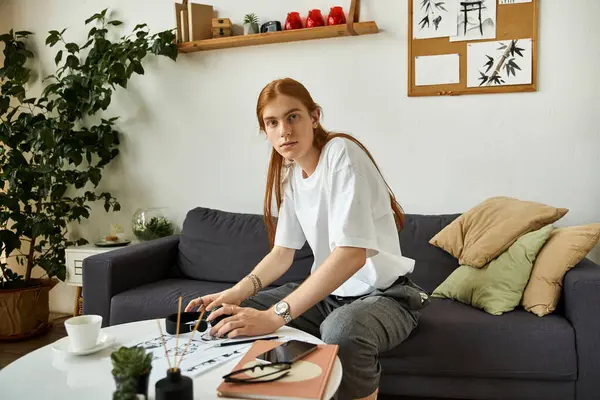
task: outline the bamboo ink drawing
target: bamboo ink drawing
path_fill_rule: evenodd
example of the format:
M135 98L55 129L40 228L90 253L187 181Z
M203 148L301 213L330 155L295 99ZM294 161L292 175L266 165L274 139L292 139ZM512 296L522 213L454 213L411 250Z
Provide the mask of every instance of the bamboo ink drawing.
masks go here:
M526 84L530 84L532 80L532 39L516 39L513 40L477 43L472 43L468 45L467 63L467 83L468 87L482 87L512 85Z
M414 35L416 39L422 39L440 37L447 37L457 35L456 28L457 0L412 0L415 15L413 21L414 24L413 29Z

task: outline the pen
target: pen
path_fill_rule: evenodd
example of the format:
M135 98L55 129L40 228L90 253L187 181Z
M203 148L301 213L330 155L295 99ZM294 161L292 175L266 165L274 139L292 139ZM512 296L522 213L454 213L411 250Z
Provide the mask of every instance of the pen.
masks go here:
M276 339L280 337L281 336L270 336L266 337L263 337L250 339L225 342L215 344L214 347L221 347L233 345L243 344L250 343L254 342L258 340L267 340Z

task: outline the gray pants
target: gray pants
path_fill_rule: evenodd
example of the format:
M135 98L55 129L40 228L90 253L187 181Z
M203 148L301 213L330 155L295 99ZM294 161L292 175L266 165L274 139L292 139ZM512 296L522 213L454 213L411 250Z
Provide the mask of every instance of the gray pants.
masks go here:
M300 316L294 319L289 325L319 338L326 343L339 345L338 355L343 366L343 377L337 396L338 400L346 400L365 397L374 392L378 387L381 374L381 366L378 360L378 355L395 347L405 340L417 325L419 317L419 310L430 302L424 291L406 277L401 277L394 285L382 291L377 290L369 294L353 298L342 298L330 295ZM294 282L276 288L263 291L245 301L240 305L261 310L266 310L295 290L300 285Z

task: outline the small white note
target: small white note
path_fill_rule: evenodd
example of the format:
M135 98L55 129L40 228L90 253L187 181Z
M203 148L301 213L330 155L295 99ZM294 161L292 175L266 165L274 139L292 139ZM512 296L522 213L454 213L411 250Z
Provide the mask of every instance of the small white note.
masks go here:
M499 4L501 5L514 4L525 3L529 3L533 1L531 0L499 0Z
M415 82L417 86L430 85L455 84L460 82L460 63L459 54L448 54L446 55L424 56L419 56L415 58Z

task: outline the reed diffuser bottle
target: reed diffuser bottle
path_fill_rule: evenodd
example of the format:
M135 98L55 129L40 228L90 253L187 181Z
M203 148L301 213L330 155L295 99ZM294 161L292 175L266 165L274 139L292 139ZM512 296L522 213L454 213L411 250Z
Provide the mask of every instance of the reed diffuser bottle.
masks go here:
M155 383L155 394L156 400L193 400L193 383L192 379L181 374L181 370L178 368L174 369L168 369L166 377Z
M179 295L178 306L176 340L174 355L174 361L172 365L171 364L163 334L162 327L157 319L157 323L162 340L163 347L165 351L165 356L169 365L166 377L156 382L155 387L155 396L156 400L193 400L193 380L189 377L182 375L180 365L187 351L197 329L205 314L205 309L203 309L192 331L192 333L178 360L177 359L179 344L179 337L181 321L182 297Z

